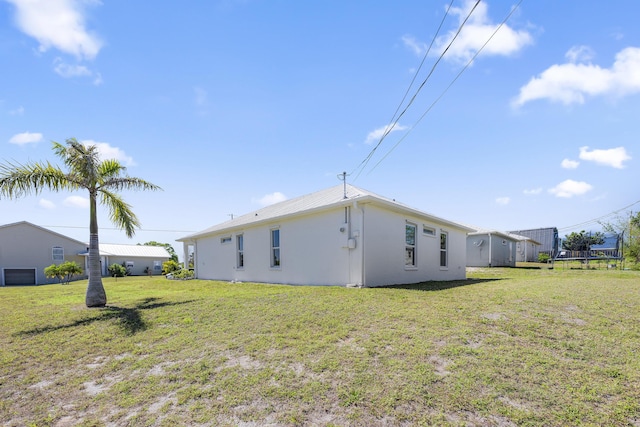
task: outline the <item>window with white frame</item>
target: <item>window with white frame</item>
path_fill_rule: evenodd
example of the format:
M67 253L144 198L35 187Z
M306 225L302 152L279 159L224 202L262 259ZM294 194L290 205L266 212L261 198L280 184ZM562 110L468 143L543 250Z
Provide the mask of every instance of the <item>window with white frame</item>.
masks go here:
M156 272L160 272L162 269L162 261L156 260L154 261L153 262L153 270Z
M52 260L55 261L64 261L64 250L62 247L56 246L52 248Z
M221 237L220 240L221 244L223 244L230 243L232 240L231 236L223 236L225 237Z
M244 241L243 234L240 234L236 236L237 255L237 268L244 268Z
M423 225L423 234L428 236L432 236L432 237L436 236L436 232L435 228L425 225Z
M448 233L444 231L440 231L440 266L443 267L447 267L448 263Z
M407 223L405 227L405 267L416 267L416 225Z
M280 229L271 229L271 267L279 268L281 266L280 245Z

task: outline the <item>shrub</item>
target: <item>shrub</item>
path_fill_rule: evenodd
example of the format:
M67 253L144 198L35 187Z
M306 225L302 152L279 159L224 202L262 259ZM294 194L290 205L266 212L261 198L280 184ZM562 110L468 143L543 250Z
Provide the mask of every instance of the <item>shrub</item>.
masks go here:
M179 263L173 260L169 260L162 263L162 273L165 274L180 270L181 267Z
M194 273L192 270L186 269L180 269L182 270L175 271L169 274L165 277L171 280L186 280L193 279L194 277Z
M47 278L57 278L60 283L68 284L75 275L81 275L83 271L80 266L76 263L71 261L67 261L57 265L55 263L44 269L44 273Z
M538 262L542 263L546 263L549 261L550 257L550 255L546 253L539 253L538 258Z
M119 264L115 263L108 267L108 271L111 276L114 277L123 277L125 276L127 272L125 267Z

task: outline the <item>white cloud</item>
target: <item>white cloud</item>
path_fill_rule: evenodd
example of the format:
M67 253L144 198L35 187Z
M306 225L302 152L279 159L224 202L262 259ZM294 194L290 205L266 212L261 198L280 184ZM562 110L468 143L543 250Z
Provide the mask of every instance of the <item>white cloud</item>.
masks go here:
M377 129L369 133L365 141L365 144L372 144L375 142L379 141L382 136L386 133L392 133L390 132L400 131L408 129L409 127L396 124L391 128L392 125L388 125Z
M591 185L585 182L576 181L569 179L560 183L553 188L549 189L549 192L557 197L566 198L570 198L574 196L585 194L593 188Z
M567 159L563 159L561 163L561 167L565 169L575 169L579 166L580 162L573 160Z
M588 62L592 60L595 55L595 53L591 48L587 46L582 45L580 46L574 46L565 54L565 58L571 63L584 62Z
M426 51L428 47L427 45L418 41L412 36L408 35L404 35L402 38L402 41L406 47L413 51L416 56L423 56Z
M113 159L117 160L125 166L135 166L136 164L131 156L129 156L122 150L116 147L112 147L109 143L98 142L91 140L83 140L82 143L83 145L88 146L92 145L96 146L102 160Z
M97 1L85 0L6 0L16 7L15 21L20 30L34 38L40 43L39 49L42 53L53 47L62 52L73 55L79 59L94 59L102 47L102 42L96 35L89 32L85 27L84 7L88 4L101 4Z
M54 208L56 207L54 203L54 202L51 201L43 198L39 200L38 205L48 210L56 209Z
M542 188L537 188L533 189L526 189L522 192L526 195L536 195L541 193L542 192Z
M17 134L10 138L9 143L20 145L24 145L28 144L41 142L43 139L43 135L40 133L35 133L26 132Z
M258 204L262 206L266 206L270 205L287 200L287 197L283 194L279 192L273 192L275 193L268 194L258 199L252 199L252 202Z
M445 59L449 59L461 62L467 62L482 48L481 56L509 56L518 52L526 46L533 43L533 37L525 30L516 30L505 24L496 32L499 24L492 23L488 15L488 5L482 1L476 8L445 55ZM439 56L453 39L458 29L471 10L475 2L471 0L466 0L461 8L452 7L450 13L458 17L458 25L455 29L436 39L434 54Z
M497 204L502 205L508 205L510 202L510 198L508 197L499 197L495 200Z
M90 199L79 196L68 196L63 202L64 205L68 207L81 208L89 208L89 200Z
M579 158L586 161L592 161L601 165L610 166L614 168L621 169L625 167L624 162L632 158L628 155L624 147L619 147L605 150L601 149L596 149L589 151L589 147L585 146L580 148Z
M25 110L23 106L21 106L17 108L9 111L9 114L13 116L21 116L23 115Z
M532 78L526 85L520 88L520 93L512 103L512 107L519 107L530 101L541 99L547 99L553 102L560 102L566 105L574 103L583 104L587 96L607 96L618 98L640 92L640 48L634 47L628 47L616 54L615 60L611 68L604 68L590 63L574 62L553 65L536 77ZM574 48L567 53L567 57L572 61L588 58L584 53L584 47Z
M84 65L71 65L63 62L61 58L57 58L54 62L54 71L59 75L66 78L76 77L83 76L91 76L92 72Z

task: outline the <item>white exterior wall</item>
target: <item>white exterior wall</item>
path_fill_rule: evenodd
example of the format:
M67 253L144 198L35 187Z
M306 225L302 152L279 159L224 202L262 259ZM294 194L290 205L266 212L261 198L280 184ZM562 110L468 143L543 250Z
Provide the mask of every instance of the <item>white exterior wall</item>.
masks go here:
M465 250L466 232L430 221L420 217L406 214L398 213L367 204L364 205L365 285L371 287L398 284L405 284L436 280L462 280L466 278L466 254ZM416 267L405 267L406 227L407 222L416 226ZM440 234L443 230L448 234L448 258L447 267L440 267ZM434 236L423 234L423 225L433 228L435 232Z
M497 234L475 234L468 237L466 242L467 254L467 266L472 267L516 267L516 256L517 245L516 241ZM482 239L482 244L478 244Z
M154 261L159 261L161 265L170 258L151 258L127 256L102 256L101 259L103 275L108 275L108 267L113 264L126 265L127 262L133 262L133 267L128 269L130 275L136 276L149 275L144 271L147 267L152 270L152 275L158 275L162 274L162 270L154 270Z
M78 254L86 251L87 246L81 243L41 228L25 223L17 223L17 224L5 227L0 227L0 286L4 286L4 269L35 269L36 279L36 284L58 283L56 278L49 279L44 276L44 269L53 264L59 264L66 261L73 261L80 265L83 270L83 275L75 276L74 280L87 277L84 257ZM64 261L54 261L52 250L54 246L62 247L64 252Z
M521 262L537 262L539 253L539 245L535 244L528 240L523 240L517 242L517 257L516 261Z
M291 284L316 285L343 285L360 282L359 277L353 277L353 273L358 274L361 258L358 245L353 249L348 249L349 225L344 222L344 206L319 213L281 220L253 227L248 227L197 239L195 246L196 257L196 276L201 279L228 280ZM280 229L280 251L281 263L280 267L271 267L271 231L274 227ZM237 268L237 237L240 233L244 237L244 268ZM223 237L232 237L229 243L220 243Z

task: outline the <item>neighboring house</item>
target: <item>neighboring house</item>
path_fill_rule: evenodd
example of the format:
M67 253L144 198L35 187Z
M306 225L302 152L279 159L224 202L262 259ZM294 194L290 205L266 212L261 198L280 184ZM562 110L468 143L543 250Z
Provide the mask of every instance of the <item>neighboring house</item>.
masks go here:
M516 262L538 262L538 256L540 252L540 248L541 244L535 240L531 238L514 234L509 234L514 237L518 240L516 250Z
M75 276L74 280L87 279L88 244L71 238L25 221L0 226L0 286L19 285L35 285L57 283L57 279L44 277L44 269L53 264L59 264L66 261L76 262L83 269L83 275ZM148 274L146 268L150 269L152 274L162 274L162 263L170 259L170 255L164 247L133 245L122 245L100 244L102 275L108 275L107 266L116 263L127 266L131 274L136 275Z
M101 268L103 276L109 276L108 267L113 264L123 265L127 270L128 274L136 276L143 275L158 275L162 274L162 264L170 259L171 256L165 247L159 246L115 244L106 244L100 243ZM86 250L82 255L86 256L88 262L88 253Z
M493 230L486 230L480 229L476 231L469 233L466 240L467 262L467 267L515 267L516 265L518 238L511 234Z
M0 286L15 285L29 285L57 283L57 278L45 278L44 269L53 264L59 264L66 261L74 261L83 268L84 276L75 276L75 279L87 278L84 257L80 254L87 251L87 244L25 221L0 226Z
M546 253L552 258L556 257L559 250L560 240L558 235L558 231L556 227L549 227L545 228L532 229L520 230L516 230L508 231L508 233L517 235L527 237L539 243L541 245L538 247L539 253Z
M368 287L414 283L433 280L457 280L466 278L466 233L472 229L418 210L359 188L344 184L275 204L179 239L184 245L186 260L191 246L193 250L195 275L200 279L310 285L364 286Z

